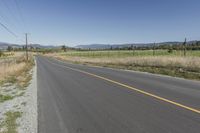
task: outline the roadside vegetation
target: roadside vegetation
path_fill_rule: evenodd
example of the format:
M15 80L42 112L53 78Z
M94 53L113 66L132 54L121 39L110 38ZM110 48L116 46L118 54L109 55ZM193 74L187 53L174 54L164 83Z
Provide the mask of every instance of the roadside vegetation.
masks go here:
M27 61L24 55L24 53L19 53L17 52L12 56L0 58L0 85L16 84L17 85L22 88L26 87L28 85L28 81L30 81L31 77L32 76L28 73L34 64L33 56L30 56L29 60Z
M17 133L18 124L17 123L17 119L21 117L23 113L23 112L20 111L22 106L24 106L24 104L20 103L21 101L25 102L22 97L25 93L28 86L29 85L32 78L32 71L31 71L34 64L34 59L32 53L29 54L29 58L28 61L24 53L25 52L3 52L2 54L1 52L0 63L0 133Z
M14 52L10 54L10 53L7 52L5 53L3 58L0 58L0 103L4 102L8 100L12 100L14 98L23 94L23 92L17 93L19 92L15 90L11 90L7 89L10 86L14 86L19 89L22 90L28 86L29 84L30 79L31 81L32 76L30 72L31 69L34 64L33 56L31 54L28 61L26 59L23 52ZM10 93L11 92L13 93Z
M0 94L0 103L5 101L13 99L13 97L9 95L4 95Z
M187 50L184 54L183 50L157 49L152 50L154 49L140 50L132 49L130 50L94 50L76 51L58 52L50 54L47 54L48 56L63 60L81 64L92 65L116 68L132 70L141 71L160 74L168 75L172 76L185 78L190 79L195 79L199 80L200 78L200 50Z
M112 57L118 58L119 57L135 57L156 56L164 56L175 57L176 56L180 57L184 56L184 55L183 51L179 50L172 50L174 51L158 49L156 50L101 50L79 51L70 51L59 53L62 55L68 56L83 57L95 58ZM190 57L192 56L196 57L200 57L200 50L188 50L185 55Z
M17 126L18 126L16 121L17 121L18 118L21 117L21 112L14 112L8 111L10 112L5 113L5 119L4 121L0 123L0 133L17 133Z

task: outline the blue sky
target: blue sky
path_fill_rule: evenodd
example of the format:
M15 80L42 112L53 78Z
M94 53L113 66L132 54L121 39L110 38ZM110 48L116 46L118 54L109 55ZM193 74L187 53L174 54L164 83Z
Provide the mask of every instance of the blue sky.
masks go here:
M30 33L29 38L31 43L38 43L48 45L58 45L65 44L71 46L82 44L91 44L102 43L109 44L113 43L117 44L124 43L132 43L172 41L183 41L186 36L190 40L200 40L200 0L0 0L0 22L4 24L18 36L17 38L8 33L4 28L0 27L0 42L24 43L24 33L26 32Z

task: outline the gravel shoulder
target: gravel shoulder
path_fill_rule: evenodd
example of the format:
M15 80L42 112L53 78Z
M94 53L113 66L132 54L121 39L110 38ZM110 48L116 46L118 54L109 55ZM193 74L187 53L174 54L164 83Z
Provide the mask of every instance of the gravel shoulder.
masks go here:
M0 94L11 96L7 98L9 98L4 101L0 102L0 133L2 132L5 133L9 133L9 131L13 131L17 133L37 133L37 85L37 81L36 77L37 71L36 64L30 72L31 75L32 73L32 78L28 87L24 89L19 89L16 85L12 85L8 84L3 86L0 86ZM8 120L12 125L8 125L7 119ZM14 125L12 124L13 122L15 127L11 127ZM14 115L17 114L19 115ZM10 121L13 120L12 122Z
M37 74L36 68L37 70L36 66L34 66L33 71L33 77L31 83L27 89L27 91L24 96L24 102L26 102L25 106L22 106L22 110L23 114L21 118L19 119L18 120L19 125L20 125L18 129L19 133L37 133L37 115L38 117L37 110L37 78L36 74Z

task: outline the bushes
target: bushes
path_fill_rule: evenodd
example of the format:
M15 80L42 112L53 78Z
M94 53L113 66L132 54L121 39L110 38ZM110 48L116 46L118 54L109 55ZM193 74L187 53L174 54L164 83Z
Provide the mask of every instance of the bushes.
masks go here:
M0 49L0 56L1 58L4 54Z

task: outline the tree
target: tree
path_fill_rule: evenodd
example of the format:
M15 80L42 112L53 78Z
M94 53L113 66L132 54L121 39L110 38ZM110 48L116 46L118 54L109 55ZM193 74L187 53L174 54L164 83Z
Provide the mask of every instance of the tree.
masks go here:
M30 46L30 50L33 50L35 48L32 46Z
M3 53L0 49L0 57L3 56Z
M173 50L171 46L168 50L168 53L173 53Z
M25 50L25 46L22 46L22 50L24 51Z
M196 44L196 46L200 46L200 41L197 41Z
M60 48L65 52L66 52L66 46L64 45Z
M8 50L9 52L13 50L12 46L8 46L7 48L7 52Z

